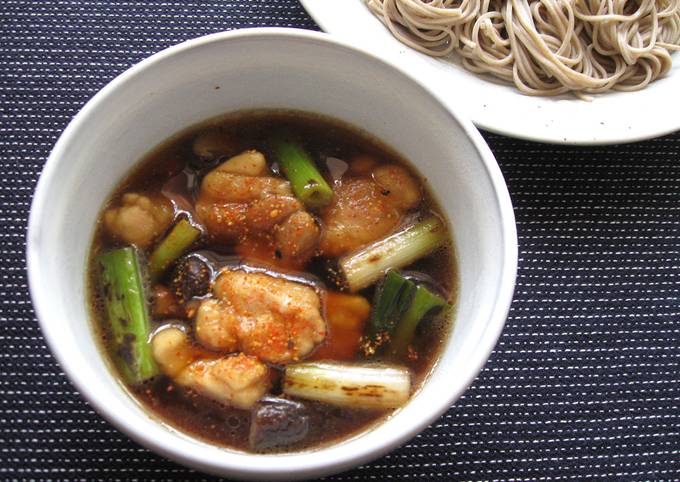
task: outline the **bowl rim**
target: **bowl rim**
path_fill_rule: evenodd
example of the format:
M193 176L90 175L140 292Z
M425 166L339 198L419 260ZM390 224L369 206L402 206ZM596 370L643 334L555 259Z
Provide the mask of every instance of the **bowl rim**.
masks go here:
M489 147L471 121L451 110L438 95L395 64L380 58L363 48L325 33L292 28L259 27L216 33L191 39L164 49L146 58L118 75L94 95L71 120L58 139L45 164L35 189L29 216L26 253L29 290L36 316L47 345L70 382L97 413L119 430L141 445L170 459L207 473L240 478L261 477L291 480L336 473L378 458L410 439L439 417L458 399L478 375L490 356L504 327L512 299L516 280L518 253L517 234L512 203L501 171ZM294 473L279 473L291 465L265 464L243 467L195 454L180 453L171 441L159 439L146 433L143 427L137 426L121 418L107 407L106 400L91 391L78 374L78 367L71 360L68 352L59 346L57 324L50 324L49 303L38 288L38 280L42 279L40 244L38 238L41 220L48 212L48 191L66 160L63 154L82 124L104 99L115 94L119 87L166 58L210 44L251 37L270 38L291 38L324 44L366 57L389 68L409 81L440 105L453 122L458 124L478 152L491 185L500 216L503 253L499 253L500 262L500 275L497 290L498 296L476 350L469 360L470 368L462 378L460 389L449 393L415 426L398 432L381 445L363 453L348 454L344 458L328 461L323 457L315 457L337 444L314 451L270 456L255 454L243 454L249 457L266 458L270 461L312 455L304 466L300 465ZM159 423L150 418L150 423Z

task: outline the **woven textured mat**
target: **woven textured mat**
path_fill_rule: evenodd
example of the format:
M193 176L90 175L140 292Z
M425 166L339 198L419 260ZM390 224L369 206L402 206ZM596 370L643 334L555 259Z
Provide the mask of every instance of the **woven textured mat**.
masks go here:
M660 139L619 147L579 148L546 146L495 135L485 135L503 168L515 206L521 247L518 285L508 324L490 362L463 398L425 432L395 452L369 465L328 479L336 481L391 480L680 480L680 133ZM24 256L26 223L33 189L48 152L71 117L100 88L131 65L161 49L184 40L217 31L254 26L287 26L317 28L295 0L155 1L4 1L0 2L0 238L0 479L69 481L216 480L174 464L143 449L102 421L71 387L45 346L28 297Z

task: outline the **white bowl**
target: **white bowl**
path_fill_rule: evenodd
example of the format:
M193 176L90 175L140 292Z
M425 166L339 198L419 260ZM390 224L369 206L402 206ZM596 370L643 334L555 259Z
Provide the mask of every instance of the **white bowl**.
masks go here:
M108 84L76 116L59 139L46 164L35 193L29 223L27 255L31 296L46 340L60 364L78 390L102 416L139 443L175 461L217 475L257 480L286 480L307 478L342 471L380 456L408 440L441 415L473 381L493 349L507 316L514 285L517 257L516 233L511 201L494 157L473 125L446 109L437 97L398 68L323 34L291 29L252 29L216 34L189 41L163 51L138 64ZM451 223L460 271L460 295L452 334L428 381L411 401L386 422L356 437L316 451L279 455L254 455L217 447L190 437L163 424L140 407L109 370L95 340L88 313L85 285L87 260L98 212L118 182L148 150L178 131L198 122L226 112L252 108L292 108L328 115L367 130L411 160L428 179Z

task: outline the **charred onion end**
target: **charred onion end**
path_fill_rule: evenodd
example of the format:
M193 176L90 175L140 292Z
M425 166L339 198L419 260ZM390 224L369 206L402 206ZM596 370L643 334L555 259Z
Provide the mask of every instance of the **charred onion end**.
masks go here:
M323 266L325 277L324 277L328 284L335 287L340 291L348 291L349 287L347 286L345 277L343 275L340 267L336 259L326 258L323 261Z

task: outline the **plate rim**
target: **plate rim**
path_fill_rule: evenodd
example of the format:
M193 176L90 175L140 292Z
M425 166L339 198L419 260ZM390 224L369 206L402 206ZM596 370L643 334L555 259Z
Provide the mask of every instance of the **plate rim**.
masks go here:
M514 129L505 125L499 126L489 122L484 118L480 119L467 109L461 110L458 106L458 111L470 118L477 128L495 134L538 143L557 145L597 146L633 143L665 136L680 131L680 114L671 122L659 128L646 130L628 135L624 132L616 131L592 137L586 136L537 134L532 132L530 128L521 128ZM298 0L308 14L321 29L328 34L340 37L379 56L386 49L382 48L372 48L359 41L348 38L344 35L339 33L329 26L328 17L322 13L329 9L336 9L339 5L343 4L348 0ZM680 54L674 55L675 64L671 74L662 78L669 79L680 78ZM425 76L413 74L418 80L437 93L438 89ZM390 58L383 60L393 64L405 71L409 71L408 65L404 65ZM416 51L405 45L400 43L406 49L427 59L433 59ZM440 100L448 105L448 99L444 95L439 95ZM635 94L635 92L614 92L621 94ZM475 74L465 71L466 75L480 77ZM354 0L362 4L364 0ZM366 9L367 16L372 14ZM534 99L530 96L524 96L528 99ZM518 122L517 126L526 125ZM486 82L490 82L485 79L480 79ZM558 96L555 100L561 100ZM680 102L677 107L680 108Z

